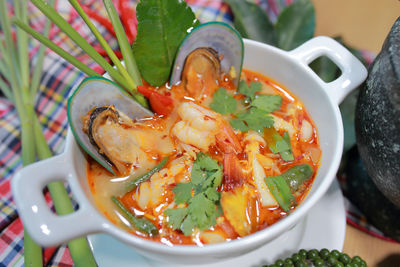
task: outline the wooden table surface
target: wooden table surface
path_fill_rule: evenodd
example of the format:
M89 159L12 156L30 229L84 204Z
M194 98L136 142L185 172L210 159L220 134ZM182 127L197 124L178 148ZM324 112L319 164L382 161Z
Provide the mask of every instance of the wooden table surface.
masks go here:
M343 37L346 43L360 49L368 50L377 53L379 52L386 37L391 27L395 21L400 15L400 0L313 0L316 11L316 35L320 35L335 36L339 35ZM373 237L347 224L345 242L343 250L351 256L358 255L367 261L368 266L385 267L400 267L400 244L396 244Z

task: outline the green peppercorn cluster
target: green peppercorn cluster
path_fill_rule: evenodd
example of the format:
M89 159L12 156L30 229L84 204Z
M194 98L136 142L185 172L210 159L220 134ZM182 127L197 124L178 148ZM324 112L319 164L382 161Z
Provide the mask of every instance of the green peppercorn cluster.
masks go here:
M320 267L367 267L366 262L358 256L352 258L348 255L335 250L330 251L324 248L320 250L314 249L308 250L302 249L295 253L290 257L283 260L281 259L270 265L265 265L262 267L307 267L311 266Z

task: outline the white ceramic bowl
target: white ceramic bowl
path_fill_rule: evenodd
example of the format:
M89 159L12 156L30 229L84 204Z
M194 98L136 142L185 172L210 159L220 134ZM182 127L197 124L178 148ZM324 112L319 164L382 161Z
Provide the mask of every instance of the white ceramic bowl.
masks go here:
M342 156L343 138L342 121L338 105L348 93L362 83L366 77L367 71L359 61L347 50L334 40L327 37L317 37L307 42L298 48L288 52L255 41L245 40L245 55L243 67L263 74L275 80L301 99L315 123L318 129L322 153L321 164L313 185L309 193L302 203L288 216L268 228L240 239L229 242L201 247L193 246L176 246L172 247L146 240L128 233L115 226L97 210L89 189L86 176L86 161L83 153L80 149L69 130L64 152L59 155L23 168L12 180L12 189L19 213L27 230L35 241L44 247L58 245L77 237L99 232L105 232L124 242L140 253L150 258L172 262L187 264L212 262L245 254L274 239L285 231L289 231L313 206L324 194L335 177ZM47 206L42 193L43 189L49 182L64 180L70 185L74 197L79 204L79 210L69 215L57 216ZM341 76L333 82L325 83L309 68L309 63L321 56L327 56L342 70Z

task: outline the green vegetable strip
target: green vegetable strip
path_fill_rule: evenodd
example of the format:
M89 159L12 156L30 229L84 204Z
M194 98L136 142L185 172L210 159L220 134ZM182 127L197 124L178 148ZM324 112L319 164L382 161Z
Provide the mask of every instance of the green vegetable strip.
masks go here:
M113 26L124 60L124 63L130 76L132 77L136 87L138 85L142 85L142 83L139 71L134 58L133 53L126 35L123 27L112 0L103 0L106 9L109 17Z
M111 199L119 208L124 214L129 221L134 225L132 226L141 232L142 232L150 236L154 236L158 235L158 230L156 226L144 217L141 218L137 217L133 214L127 209L124 206L117 198L113 196Z
M70 3L86 23L89 28L95 36L106 52L121 74L127 81L130 87L126 89L131 89L136 87L134 82L129 74L111 48L96 27L91 21L87 14L86 14L77 0L69 0Z
M291 194L289 186L286 183L284 179L280 176L275 176L277 177L267 177L264 179L270 191L275 199L284 211L289 212L291 207L293 207L296 203L296 201L293 195Z
M314 172L313 168L308 164L303 164L292 167L288 170L280 175L286 182L290 188L292 192L293 192L297 191L300 186L309 179L311 178Z
M37 59L33 71L30 84L30 92L32 100L34 101L38 90L43 69L44 58L46 49L46 46L42 43L41 43L37 53ZM47 20L46 20L44 28L43 35L47 37L49 34L51 27L51 21ZM53 6L54 4L54 0L49 0L49 5Z
M2 49L4 59L4 62L10 71L10 82L12 89L14 104L17 110L21 123L22 161L24 166L34 162L36 160L35 155L33 134L31 134L33 129L31 123L33 117L28 117L33 114L25 111L19 86L20 84L17 79L19 71L18 65L16 60L17 56L11 34L11 24L7 12L8 8L5 0L0 0L0 20L5 40L5 45ZM42 266L42 254L41 247L36 244L31 238L29 234L24 229L24 248L25 266Z
M164 159L149 171L146 173L138 177L134 180L129 183L127 187L127 191L131 191L133 189L143 182L147 180L155 173L161 170L169 160L169 157L165 157Z
M76 266L93 267L97 266L94 257L86 239L82 237L73 240L68 243L69 250L72 258ZM54 182L47 185L52 198L57 214L62 215L68 214L74 211L70 198L62 182ZM37 153L40 160L48 158L52 156L52 152L50 150L45 138L39 121L37 117L38 116L34 116L34 134Z
M76 43L84 51L103 68L105 69L114 80L125 88L129 88L129 87L124 78L120 75L118 71L113 68L88 42L62 17L58 13L57 11L42 0L30 0L34 5L45 14L48 19L49 19L55 24Z
M22 87L29 87L29 74L30 76L29 67L29 63L28 42L28 38L27 33L17 27L17 33L18 57L20 70ZM14 2L15 10L17 17L23 21L24 23L28 23L27 8L27 0L16 0Z
M1 78L0 80L0 90L6 97L7 98L11 101L14 102L14 99L12 94L11 89Z
M47 46L48 47L60 56L65 59L80 70L90 76L102 76L96 72L71 55L69 53L58 46L46 37L36 31L28 25L17 19L14 19L13 22L15 24L22 29L31 35L40 42Z

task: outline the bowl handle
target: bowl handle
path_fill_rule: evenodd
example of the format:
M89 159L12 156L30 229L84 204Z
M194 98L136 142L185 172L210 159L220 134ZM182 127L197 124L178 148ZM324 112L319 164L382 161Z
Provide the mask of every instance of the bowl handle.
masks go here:
M290 55L301 62L305 67L310 68L309 65L312 61L322 56L326 56L336 64L340 69L342 73L336 80L326 83L313 72L313 74L317 76L319 82L327 92L329 96L335 103L340 104L345 97L365 80L367 76L367 71L363 64L350 52L338 42L331 38L323 36L319 36L312 39L295 49L289 52Z
M76 179L72 179L71 171L72 167L64 154L60 155L29 165L21 169L13 178L11 184L13 196L17 206L19 214L23 222L24 226L34 241L45 247L59 245L75 238L100 231L99 215L89 208L89 203L80 200L84 199L82 190L79 190L79 185ZM57 181L65 181L70 185L74 198L78 200L79 207L77 211L63 215L58 215L51 211L42 192L46 185Z

